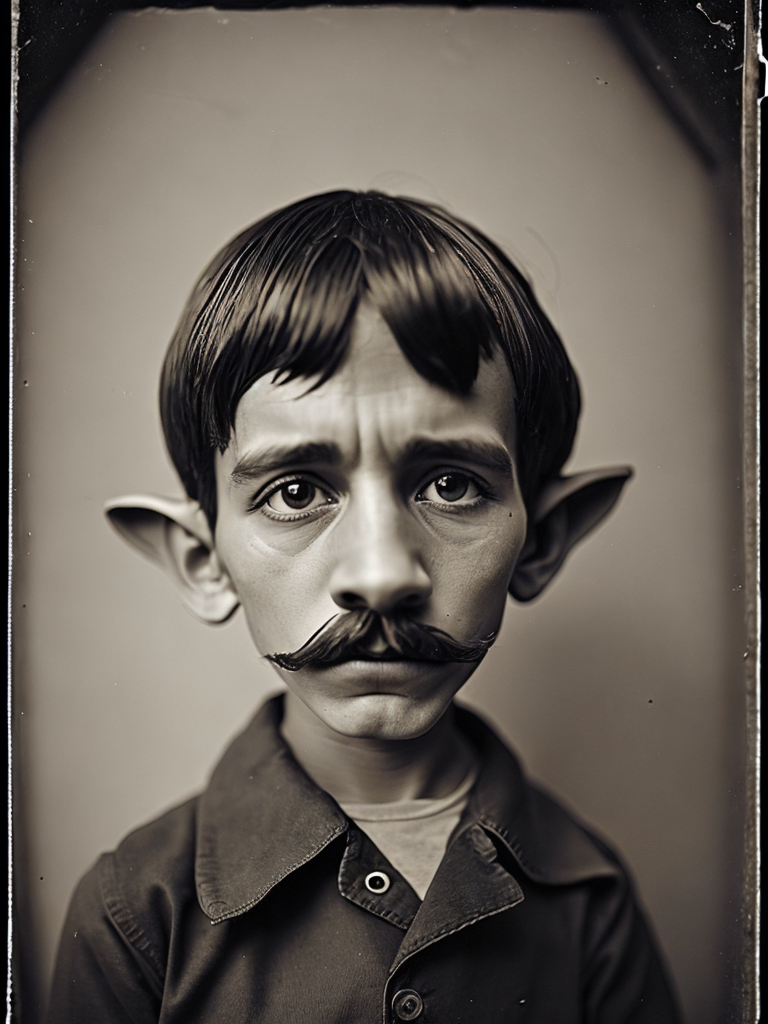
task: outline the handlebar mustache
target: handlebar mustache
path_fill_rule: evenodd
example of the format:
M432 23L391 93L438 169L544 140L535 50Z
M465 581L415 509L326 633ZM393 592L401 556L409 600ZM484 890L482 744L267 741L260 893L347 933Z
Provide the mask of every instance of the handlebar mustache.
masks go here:
M476 640L460 641L439 628L418 622L406 616L382 616L368 608L333 616L301 647L295 652L267 654L266 659L282 669L293 672L308 667L326 667L357 658L372 660L402 659L436 663L480 662L497 638L496 631ZM387 645L384 651L371 651L371 642L382 637Z

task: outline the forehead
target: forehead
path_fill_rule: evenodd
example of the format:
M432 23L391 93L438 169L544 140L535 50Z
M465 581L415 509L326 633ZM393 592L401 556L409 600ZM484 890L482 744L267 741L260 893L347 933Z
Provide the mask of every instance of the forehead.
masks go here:
M502 443L513 456L515 435L513 379L502 357L481 361L477 379L468 395L458 395L425 379L410 364L378 311L365 302L357 312L345 361L331 378L313 389L313 380L300 379L278 384L271 373L259 379L249 388L237 407L232 441L223 458L225 463L238 458L252 447L330 441L350 454L373 444L393 456L418 436L436 440L459 438Z

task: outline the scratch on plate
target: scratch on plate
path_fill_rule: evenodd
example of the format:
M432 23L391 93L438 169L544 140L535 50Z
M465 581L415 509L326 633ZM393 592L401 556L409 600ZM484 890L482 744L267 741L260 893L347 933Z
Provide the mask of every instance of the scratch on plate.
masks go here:
M712 25L722 27L725 31L730 31L732 27L731 23L726 23L720 20L713 20L704 9L701 3L697 3L695 8L701 11Z

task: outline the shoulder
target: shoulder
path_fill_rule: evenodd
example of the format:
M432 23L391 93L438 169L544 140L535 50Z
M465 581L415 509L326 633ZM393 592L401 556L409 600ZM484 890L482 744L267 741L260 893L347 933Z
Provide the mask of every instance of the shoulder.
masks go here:
M560 874L572 875L566 881L578 881L593 878L613 878L628 883L628 871L621 857L611 842L591 825L587 823L558 796L554 795L538 783L526 781L527 818L530 829L528 844L535 847L539 859L543 859L545 851L557 851L557 861L550 866L554 882Z
M131 879L153 879L160 883L177 879L194 861L195 839L200 796L196 796L163 813L154 819L138 827L125 836L115 849L103 857L129 886Z
M129 833L114 850L103 854L81 881L75 896L87 910L83 923L97 918L100 912L108 916L110 923L159 970L164 970L164 954L173 920L182 907L196 900L194 870L198 798L193 798Z
M197 902L196 865L200 849L206 846L206 835L212 829L217 832L230 826L226 841L233 843L248 813L242 802L251 789L266 789L265 798L280 806L270 786L259 786L254 780L259 759L268 758L275 740L279 710L278 701L267 701L244 730L229 741L212 772L207 785L198 795L176 806L129 833L114 850L102 856L95 868L104 898L122 902L131 907L150 908L155 915L187 901Z
M676 1021L673 997L658 947L630 873L614 846L555 796L527 778L517 758L489 726L474 716L461 716L482 753L483 765L474 796L474 811L481 825L498 837L512 857L510 869L521 882L531 911L535 908L549 921L554 907L558 931L578 935L585 999L590 1010L585 1019L602 1020L600 1007L617 998L632 1007L647 1003L647 1015L636 1020Z
M624 879L626 872L614 850L559 799L529 779L518 759L493 729L477 715L462 708L459 721L480 754L480 772L471 797L470 814L504 842L525 874L534 881L549 885L565 885L603 879Z
M97 1018L82 1015L80 1007L111 1006L119 995L123 1005L137 1008L137 1019L156 1019L157 1005L162 996L172 924L184 905L196 899L194 881L195 824L197 813L197 799L189 800L129 834L113 851L103 854L79 882L72 897L61 936L52 993L50 1019L71 1021ZM107 1014L100 1019L113 1019Z
M127 887L151 880L160 885L178 881L179 877L185 875L194 862L199 796L195 796L133 830L109 853L101 858Z

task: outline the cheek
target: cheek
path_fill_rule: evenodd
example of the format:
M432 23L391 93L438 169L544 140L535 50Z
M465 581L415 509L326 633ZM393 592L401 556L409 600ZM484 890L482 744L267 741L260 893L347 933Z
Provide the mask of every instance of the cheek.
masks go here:
M325 620L333 614L333 608L326 608L324 599L327 588L323 587L322 575L311 553L288 554L263 543L247 531L227 528L223 523L221 530L217 532L216 544L223 563L237 593L256 647L262 654L294 649L302 645L321 623L318 619L325 613Z
M446 620L461 621L466 627L474 631L499 628L513 571L524 542L526 522L510 518L489 525L483 536L472 539L454 547L438 546L433 561L433 575L434 597L438 612Z

